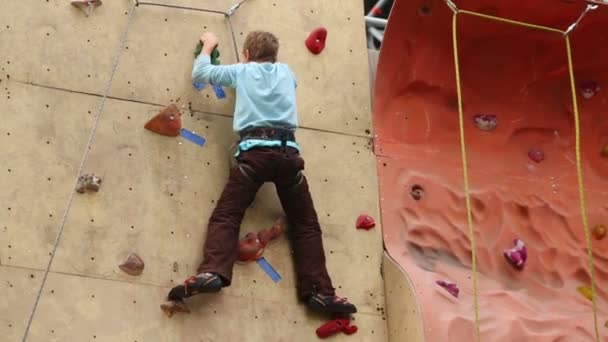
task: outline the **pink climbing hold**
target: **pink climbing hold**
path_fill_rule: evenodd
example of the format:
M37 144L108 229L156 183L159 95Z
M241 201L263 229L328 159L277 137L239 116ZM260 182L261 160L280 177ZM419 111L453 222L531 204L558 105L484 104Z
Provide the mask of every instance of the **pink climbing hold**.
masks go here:
M359 229L364 229L368 230L374 227L375 227L375 220L370 216L366 214L361 214L357 219L356 224L356 228Z
M442 287L452 295L457 298L459 294L459 289L455 283L450 282L441 280L437 280L436 283L440 286Z
M320 53L324 49L327 36L327 30L323 27L319 27L311 32L305 42L306 47L308 48L310 52L316 55Z
M544 154L544 153L541 149L535 148L533 148L528 151L528 157L533 161L537 163L539 163L543 161L545 157Z
M519 270L521 270L524 268L527 257L527 250L523 241L519 239L514 239L513 244L514 242L514 247L510 249L504 251L504 255L508 262L514 267Z
M580 87L581 89L581 94L585 99L589 99L596 95L600 90L600 87L598 83L594 81L587 81L583 83L582 83Z

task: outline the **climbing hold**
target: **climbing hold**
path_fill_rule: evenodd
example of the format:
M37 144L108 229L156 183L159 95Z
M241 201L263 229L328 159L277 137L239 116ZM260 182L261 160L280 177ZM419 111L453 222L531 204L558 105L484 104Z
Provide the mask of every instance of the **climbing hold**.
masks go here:
M214 85L213 88L215 94L218 99L224 99L226 96L224 91L221 85Z
M137 276L142 273L145 265L142 259L138 255L134 253L130 253L127 257L119 266L120 269L126 273L133 276Z
M608 158L608 143L604 145L602 149L601 154L603 157Z
M578 288L577 286L577 291L583 296L587 299L591 301L593 300L593 294L590 286L579 286Z
M583 83L580 85L581 94L585 99L589 99L596 95L600 90L600 87L598 83L594 81L587 81Z
M514 239L513 241L514 247L510 249L504 251L503 253L507 261L514 267L519 270L521 270L524 268L527 257L527 250L523 241L519 239Z
M262 245L255 232L250 232L245 235L245 237L238 242L238 260L243 262L252 261L259 259L262 255L264 250Z
M603 225L595 225L593 229L593 234L597 240L601 240L606 236L607 232L607 228Z
M436 283L437 284L442 287L452 295L457 298L459 294L459 289L455 283L450 282L441 280L437 280Z
M199 82L195 81L194 80L193 85L195 88L196 89L200 92L201 90L205 88L206 84L205 82Z
M220 55L220 53L217 47L215 47L210 56L212 65L218 65L220 64L218 59ZM203 43L199 41L196 46L195 48L194 55L195 59L201 52L203 47Z
M350 325L351 320L350 316L342 317L336 316L330 321L324 324L317 329L316 333L319 338L326 338L334 335L340 332L343 332L348 335L354 334L358 331L358 327L355 325Z
M424 190L420 185L414 184L411 189L410 194L414 200L418 201L423 198L424 192Z
M100 0L71 0L71 4L76 7L83 11L86 17L88 17L92 12L95 8L102 5L102 1Z
M98 192L102 181L102 178L93 174L87 174L89 173L79 176L78 182L75 190L79 193L83 193L88 190L91 191Z
M202 137L198 135L193 131L192 131L182 128L180 131L180 135L185 138L200 146L204 146L206 140Z
M305 42L306 47L308 48L310 52L316 55L317 54L321 53L325 46L327 35L327 30L323 27L319 27L311 32Z
M486 131L491 131L495 129L497 127L498 123L497 116L495 115L483 114L478 114L480 115L475 115L473 119L476 126L480 129Z
M146 123L144 127L149 130L162 135L174 137L180 135L181 125L181 114L175 104L171 104L160 112L154 117Z
M168 301L162 304L161 305L160 307L166 315L170 318L172 317L174 313L180 313L180 312L189 314L190 310L187 306L185 302L180 300L181 301Z
M528 151L528 157L533 161L537 163L539 163L543 161L545 157L544 154L544 153L541 149L535 148L533 148Z
M281 217L276 220L271 228L262 230L256 234L257 236L264 248L270 241L271 241L277 238L285 231L286 221L285 217Z
M286 220L283 216L276 220L271 228L262 230L258 232L250 232L246 234L244 238L239 241L238 248L238 260L243 262L254 261L260 259L265 249L269 242L276 239L284 232L286 225Z
M360 214L356 221L356 228L359 229L364 229L368 230L374 227L375 227L375 220L370 216L366 214Z

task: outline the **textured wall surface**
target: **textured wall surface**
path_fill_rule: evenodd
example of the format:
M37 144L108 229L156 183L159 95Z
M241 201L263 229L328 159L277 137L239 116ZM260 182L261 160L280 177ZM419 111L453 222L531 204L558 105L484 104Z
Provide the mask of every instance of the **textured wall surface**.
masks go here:
M284 279L275 284L256 264L236 265L233 285L217 295L204 295L191 301L192 314L167 318L159 309L168 289L193 273L201 257L207 220L227 178L229 146L235 141L230 127L235 94L228 90L226 100L218 100L208 87L199 93L193 88L190 78L194 46L203 30L215 31L220 37L221 61L228 64L238 60L229 23L224 15L168 5L227 11L234 1L155 0L135 7L129 0L107 0L88 17L64 0L7 0L0 12L0 106L4 111L0 129L0 290L0 335L3 341L22 341L28 326L27 341L310 341L316 339L314 331L326 318L308 313L297 301L288 242L283 236L264 253ZM360 332L352 336L341 335L334 340L382 341L388 338L383 310L385 299L380 267L382 255L381 227L365 232L353 228L357 215L364 212L379 217L375 159L372 152L369 81L361 3L356 1L274 1L248 0L230 19L238 47L250 29L269 29L276 33L281 42L279 59L290 64L299 78L298 103L302 128L298 132L315 203L323 227L328 266L338 293L347 297L360 308L355 317ZM176 102L183 113L182 125L207 139L203 148L185 139L163 137L145 130L142 126L163 107ZM269 227L282 212L272 185L264 186L244 219L241 234ZM303 46L308 33L318 26L326 26L330 34L325 51L316 57ZM80 173L98 173L104 179L99 193L77 194L72 190ZM137 252L147 264L142 275L135 277L124 274L116 267L128 252Z

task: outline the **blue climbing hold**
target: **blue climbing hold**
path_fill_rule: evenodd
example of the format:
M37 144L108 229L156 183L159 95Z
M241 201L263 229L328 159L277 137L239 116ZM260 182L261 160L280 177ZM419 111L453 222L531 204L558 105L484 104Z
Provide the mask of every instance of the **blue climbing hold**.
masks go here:
M206 83L202 82L198 82L194 81L193 84L194 87L199 91L201 91L206 85Z
M213 89L215 93L217 98L220 99L224 99L226 96L224 91L221 85L215 85L214 84Z

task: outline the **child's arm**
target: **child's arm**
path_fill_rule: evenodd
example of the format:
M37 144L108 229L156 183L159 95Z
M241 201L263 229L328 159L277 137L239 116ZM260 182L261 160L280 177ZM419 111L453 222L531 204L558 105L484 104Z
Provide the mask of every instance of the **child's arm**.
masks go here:
M203 82L236 88L237 74L242 65L238 64L232 65L212 65L210 57L211 53L218 43L218 38L212 33L204 33L200 39L203 44L203 49L195 61L192 72L192 77L195 82Z

